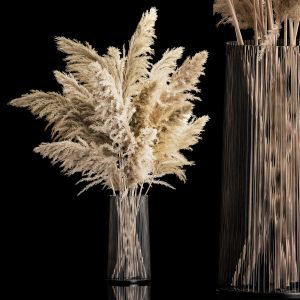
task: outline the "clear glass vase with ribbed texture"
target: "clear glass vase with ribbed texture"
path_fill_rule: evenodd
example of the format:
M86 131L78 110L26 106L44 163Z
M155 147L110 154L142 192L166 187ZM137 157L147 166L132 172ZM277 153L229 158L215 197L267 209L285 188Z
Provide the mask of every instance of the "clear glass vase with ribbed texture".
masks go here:
M110 196L110 203L109 236L108 259L108 271L107 276L110 283L119 284L144 283L149 282L151 278L150 269L150 245L149 228L148 205L148 196L140 195L131 196L127 195L125 196Z
M299 46L269 46L264 49L249 42L244 47L232 42L227 44L226 88L225 103L223 158L223 186L221 210L220 254L218 291L225 293L239 293L262 298L274 294L281 297L300 299L300 127L300 61Z

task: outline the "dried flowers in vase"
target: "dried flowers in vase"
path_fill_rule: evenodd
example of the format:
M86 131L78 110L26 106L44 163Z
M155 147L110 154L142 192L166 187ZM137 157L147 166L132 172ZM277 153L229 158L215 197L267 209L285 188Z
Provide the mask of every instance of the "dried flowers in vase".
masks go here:
M176 174L182 181L186 180L184 167L194 164L183 155L182 150L191 150L191 146L197 143L204 126L208 120L207 116L197 117L192 113L197 97L199 77L204 74L204 67L207 57L207 52L203 51L189 57L177 68L177 61L182 58L183 48L179 47L166 50L161 59L155 63L150 62L154 51L152 47L155 37L154 25L157 18L157 12L155 7L144 13L129 43L128 50L109 47L106 54L100 55L87 43L83 44L77 41L61 37L56 38L58 49L66 54L67 72L54 71L55 78L62 86L62 93L38 91L34 90L10 102L12 106L27 108L37 117L45 119L52 128L52 142L40 144L34 151L50 159L53 164L59 164L66 175L80 173L82 177L81 182L86 184L81 192L99 184L112 190L113 195L117 198L117 221L124 235L117 240L118 257L110 276L114 279L133 279L150 277L145 270L136 221L141 204L142 195L146 195L150 186L154 184L170 185L160 179L167 174Z

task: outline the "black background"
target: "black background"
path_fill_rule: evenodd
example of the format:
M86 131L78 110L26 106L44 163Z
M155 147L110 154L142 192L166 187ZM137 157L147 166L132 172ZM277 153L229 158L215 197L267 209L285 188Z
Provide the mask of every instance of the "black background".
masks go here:
M181 294L183 299L202 297L204 293L213 298L217 274L219 207L221 192L221 172L223 105L225 60L225 41L233 38L233 30L215 27L216 19L212 13L212 1L199 1L185 0L176 3L172 1L83 1L68 3L41 2L35 5L16 3L9 4L1 12L7 18L0 18L1 42L1 90L0 97L1 147L1 204L2 224L1 228L2 268L6 286L12 298L18 294L40 299L49 294L58 298L72 298L77 297L96 299L106 299L105 275L106 271L109 192L97 187L77 197L80 187L75 185L76 177L67 178L59 172L59 167L52 167L48 161L33 153L32 149L40 143L50 139L49 131L44 131L45 121L37 120L27 111L6 106L7 102L32 89L48 91L60 89L53 76L52 70L64 70L63 55L57 51L54 36L64 36L90 42L101 54L111 45L121 48L130 38L143 12L154 5L159 9L156 29L157 39L155 44L156 58L160 57L165 49L177 46L185 46L185 55L191 55L198 51L206 49L210 54L206 69L206 76L201 78L200 88L202 101L197 104L197 115L208 114L211 118L203 135L203 140L187 156L195 161L196 165L187 169L188 182L184 184L172 177L166 179L176 187L175 191L162 187L154 187L150 192L150 216L152 271L152 299L170 299Z

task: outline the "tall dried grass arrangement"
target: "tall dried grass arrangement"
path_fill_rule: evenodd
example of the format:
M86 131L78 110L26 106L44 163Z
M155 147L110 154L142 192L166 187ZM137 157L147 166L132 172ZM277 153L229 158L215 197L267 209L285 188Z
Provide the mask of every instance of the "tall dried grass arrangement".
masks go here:
M278 38L282 35L285 46L290 45L295 47L299 30L300 12L300 0L215 0L214 5L214 14L221 14L221 21L217 24L231 24L235 29L238 44L243 45L244 43L241 32L242 29L252 29L254 32L255 45L262 45L263 51L267 46L276 45Z
M58 49L66 54L66 72L54 71L55 78L62 86L62 93L33 90L29 93L11 101L10 105L29 109L35 117L45 119L52 128L52 142L39 144L33 151L51 159L52 164L59 163L66 176L81 172L82 178L80 182L87 183L82 192L96 185L101 184L112 190L114 194L133 196L142 193L144 184L161 184L171 186L160 178L167 174L175 174L182 180L186 179L184 167L193 164L181 152L197 143L204 126L208 120L207 116L197 118L193 113L194 103L199 77L204 74L204 65L207 59L207 51L202 51L184 61L181 67L177 68L177 60L182 57L183 48L168 49L159 61L154 64L150 63L154 51L152 47L155 37L154 25L157 18L157 10L152 8L144 13L129 43L128 51L121 51L114 47L109 47L106 54L100 55L87 43L83 44L78 41L60 37L56 38Z

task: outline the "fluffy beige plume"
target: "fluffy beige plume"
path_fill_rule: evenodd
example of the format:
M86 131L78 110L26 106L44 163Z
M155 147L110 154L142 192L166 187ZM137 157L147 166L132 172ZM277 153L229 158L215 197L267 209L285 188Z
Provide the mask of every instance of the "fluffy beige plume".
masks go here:
M146 127L141 129L139 134L136 140L136 147L134 153L131 157L131 167L128 171L129 177L129 181L131 184L135 184L143 182L149 182L151 175L153 171L155 159L153 147L155 143L157 136L157 132L154 128Z
M204 64L206 63L208 55L208 51L203 51L196 54L191 58L187 58L184 62L181 67L178 68L171 78L170 85L169 85L171 90L177 93L188 95L188 99L192 100L198 98L193 95L184 93L188 91L193 91L198 92L197 85L199 81L199 77L204 74Z
M104 65L104 60L87 42L85 45L75 40L71 40L64 37L56 37L57 46L58 50L68 55L64 58L67 64L66 68L67 72L73 73L77 79L85 83L89 79L89 75L87 67L90 63L97 61L102 65Z
M196 54L191 58L187 58L182 65L182 66L172 72L170 77L166 79L165 86L161 88L159 100L156 104L151 116L152 126L160 132L167 122L175 116L182 117L177 112L183 112L182 115L187 116L187 118L191 117L194 105L186 100L192 100L199 99L193 92L199 92L197 85L200 76L204 74L204 65L207 59L208 54L205 50Z
M53 92L46 93L41 91L33 91L29 94L26 94L19 98L13 100L9 103L14 106L27 108L31 110L32 114L39 118L47 119L48 125L52 125L52 137L54 140L65 139L73 140L77 138L77 136L85 136L87 141L96 141L101 144L101 143L110 141L109 137L102 133L98 135L89 128L90 124L88 118L94 114L94 109L91 104L81 99L69 99L57 93Z
M124 75L123 90L123 96L125 101L129 98L135 95L138 91L141 83L148 77L150 65L149 59L153 53L153 49L151 47L154 42L155 34L154 28L157 17L157 12L156 8L151 8L148 12L144 13L138 25L136 30L131 39L129 43L129 48L125 65Z
M276 17L279 21L284 21L285 18L291 19L294 21L298 21L300 18L300 0L273 0L274 4L274 8Z
M63 88L63 95L67 98L72 99L76 98L79 99L90 99L91 96L89 91L82 85L79 84L72 74L66 74L55 70L54 74L57 81L57 82L61 84Z
M66 141L47 143L43 143L34 149L35 152L40 154L44 157L48 157L54 165L55 164L60 163L63 172L69 176L76 173L81 173L83 177L81 181L87 183L86 187L80 192L82 192L95 185L102 184L107 187L111 187L113 182L115 186L119 186L119 176L117 168L117 156L113 155L106 155L105 146L99 146L93 143L88 144L83 140L79 138L77 142Z
M56 39L58 50L59 50L67 55L65 59L66 63L67 63L66 70L74 75L75 78L81 82L86 86L89 87L90 79L94 78L90 71L89 65L94 62L97 62L102 68L107 70L111 75L115 81L116 85L120 85L123 78L123 71L125 62L125 58L121 58L120 50L114 47L109 47L106 55L100 56L86 41L85 45L75 40L68 39L64 37L57 37Z
M122 56L119 49L110 46L105 55L100 55L89 45L62 37L56 39L59 50L66 53L67 73L54 71L55 77L62 87L62 93L34 91L10 102L12 106L28 108L36 117L45 119L52 128L53 142L41 144L33 150L50 159L53 164L60 164L65 174L81 173L82 180L86 185L82 192L95 185L100 184L124 195L132 191L142 190L144 183L169 185L159 179L166 174L176 174L180 179L185 180L184 166L194 164L187 160L180 150L189 149L198 141L208 116L197 118L193 116L194 100L198 98L195 93L199 92L197 86L200 76L204 74L204 67L207 57L207 52L203 51L185 60L181 67L177 68L177 60L182 57L183 48L179 47L166 51L158 62L153 65L149 62L153 51L151 47L155 38L154 25L157 15L156 9L152 8L143 15L129 44L127 55L124 49Z
M195 145L201 138L202 137L198 134L203 132L205 126L209 119L209 117L208 116L205 116L197 118L192 118L192 120L182 129L182 133L181 134L183 138L180 140L178 140L177 146L179 150L181 149L192 150L191 146Z
M131 125L137 136L143 128L151 126L150 122L150 118L154 108L156 102L158 98L157 91L158 93L158 83L155 81L147 81L143 86L141 90L138 95L133 98L133 102L135 106L135 112L132 119Z
M181 150L191 150L191 146L197 143L200 138L200 135L206 123L209 119L207 115L199 118L194 118L190 119L190 109L185 109L183 106L182 110L176 111L170 118L166 125L158 136L158 141L154 148L156 161L155 162L154 174L157 178L167 174L176 174L180 179L184 181L186 180L184 166L194 164L188 161L181 152Z
M163 84L168 83L170 77L175 71L177 67L177 62L182 56L184 48L182 47L177 47L179 48L169 49L164 53L162 57L158 62L154 64L150 72L149 77L151 79L155 78L159 83Z
M245 0L231 0L233 6L235 10L237 19L238 19L240 29L245 29L254 28L254 20L252 12L253 6L251 5L251 1ZM234 27L234 22L232 14L228 5L228 4L227 0L215 0L213 8L214 12L214 14L219 14L223 17L222 18L218 25L223 24L230 24Z

